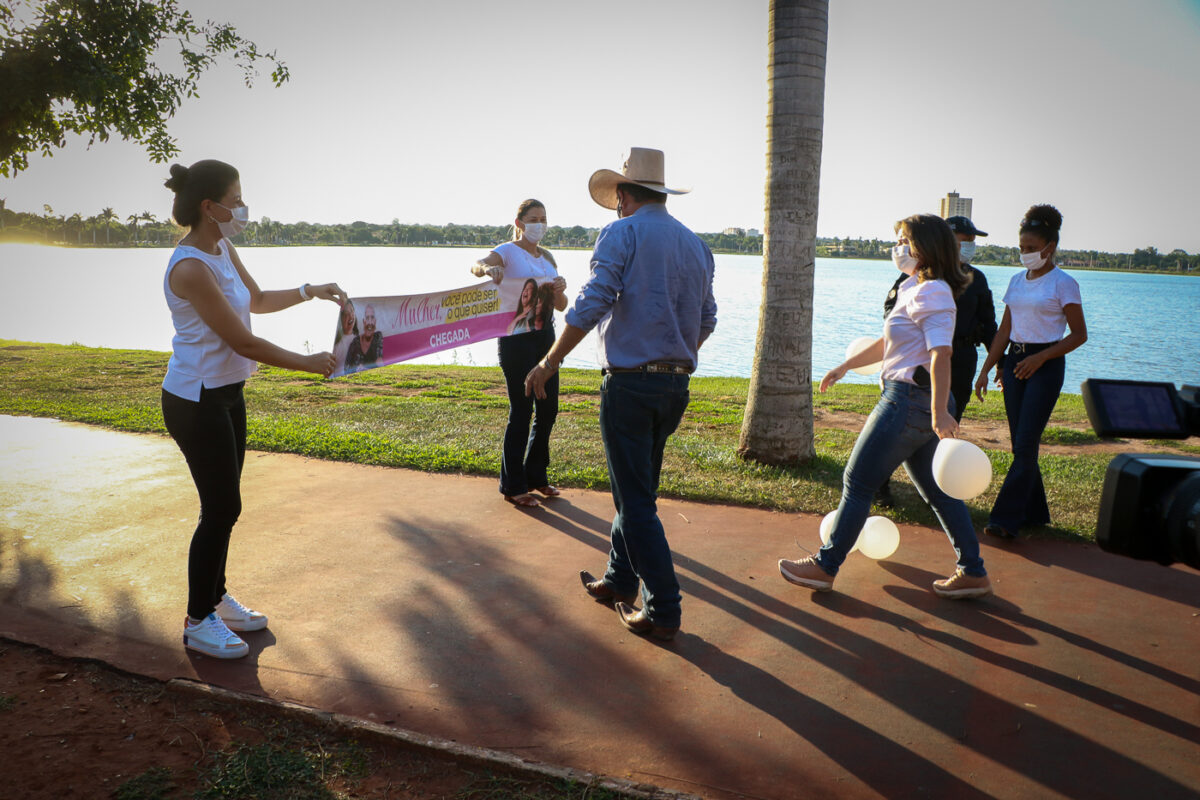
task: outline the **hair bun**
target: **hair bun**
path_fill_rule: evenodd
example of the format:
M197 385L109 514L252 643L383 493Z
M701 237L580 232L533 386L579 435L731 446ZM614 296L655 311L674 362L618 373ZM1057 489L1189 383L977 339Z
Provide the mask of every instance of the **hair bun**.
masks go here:
M172 165L169 171L171 176L164 184L165 187L176 193L186 184L189 173L189 168L177 163Z
M1060 231L1062 223L1062 214L1052 205L1043 204L1031 206L1025 215L1025 220L1032 222L1036 221L1050 230L1056 232Z

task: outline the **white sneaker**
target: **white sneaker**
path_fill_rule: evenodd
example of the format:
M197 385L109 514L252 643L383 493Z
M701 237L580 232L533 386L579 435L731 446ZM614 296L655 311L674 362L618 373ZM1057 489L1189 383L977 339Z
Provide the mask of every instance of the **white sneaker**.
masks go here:
M185 619L183 642L187 648L218 658L227 659L243 657L249 652L248 645L228 628L224 622L214 614L210 614L198 623L193 625Z
M256 631L266 628L268 624L268 619L266 615L247 608L241 604L229 594L224 594L214 613L232 630L241 632Z

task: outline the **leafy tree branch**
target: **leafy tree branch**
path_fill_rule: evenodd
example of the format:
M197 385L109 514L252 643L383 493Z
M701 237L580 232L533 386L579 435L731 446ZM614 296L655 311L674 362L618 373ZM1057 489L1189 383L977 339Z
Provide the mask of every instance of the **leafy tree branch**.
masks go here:
M68 133L89 136L89 145L114 135L141 143L155 162L164 162L180 152L166 125L185 99L197 97L200 76L222 58L229 58L241 69L245 86L252 86L264 61L271 66L270 78L277 87L289 79L288 67L272 52L261 52L255 43L242 38L231 25L210 20L200 23L174 0L0 0L0 157L0 175L8 177L28 167L28 154L40 151L46 157L65 145ZM159 62L169 59L171 47L177 47L178 63L169 67Z

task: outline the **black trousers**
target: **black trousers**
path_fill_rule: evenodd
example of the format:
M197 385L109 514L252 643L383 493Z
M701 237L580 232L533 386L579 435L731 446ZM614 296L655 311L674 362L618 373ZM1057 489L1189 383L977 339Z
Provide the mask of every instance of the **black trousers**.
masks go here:
M162 394L162 409L166 428L184 455L199 494L200 517L191 542L188 565L188 616L201 620L213 611L226 591L225 572L228 548L232 529L241 512L240 481L246 442L246 413L243 391L244 381L214 389L203 388L199 402L189 401L164 390Z
M977 351L973 345L960 346L955 344L951 359L951 370L950 393L954 400L954 407L952 412L956 422L960 422L966 407L971 399L977 363Z
M509 402L509 414L503 442L500 483L500 492L508 496L521 494L548 485L549 439L558 411L559 376L557 372L545 383L546 398L541 400L525 395L525 376L547 354L555 339L553 328L501 337L498 346L499 362L505 377Z

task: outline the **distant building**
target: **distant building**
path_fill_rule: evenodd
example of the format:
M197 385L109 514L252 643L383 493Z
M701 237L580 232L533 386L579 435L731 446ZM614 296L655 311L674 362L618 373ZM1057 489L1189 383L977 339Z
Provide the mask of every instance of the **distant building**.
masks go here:
M761 236L760 231L756 229L751 228L746 230L746 235L754 237Z
M723 234L728 235L741 236L745 236L746 232L744 229L736 227L728 227L723 230Z
M959 196L958 192L950 192L940 202L940 208L939 215L944 219L954 216L962 216L971 217L972 211L973 199Z

